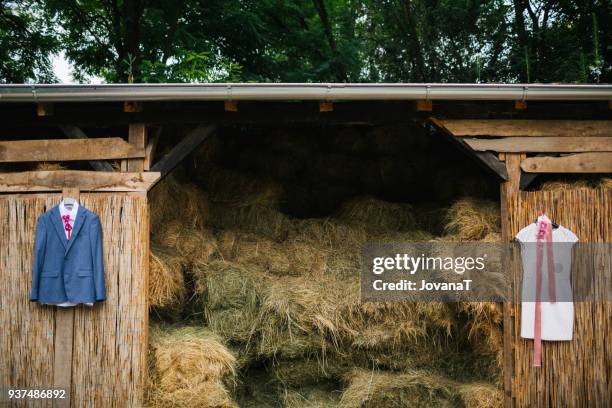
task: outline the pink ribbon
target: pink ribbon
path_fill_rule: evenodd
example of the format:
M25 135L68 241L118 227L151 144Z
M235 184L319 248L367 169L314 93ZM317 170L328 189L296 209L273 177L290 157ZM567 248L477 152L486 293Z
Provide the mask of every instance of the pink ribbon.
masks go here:
M68 240L70 239L72 227L69 222L70 222L70 216L68 215L63 215L62 218L64 222L64 227L67 232L68 236Z
M555 303L556 299L556 285L555 281L552 234L552 222L547 216L542 214L538 219L537 228L537 254L536 277L535 319L534 320L534 367L541 367L541 300L542 278L542 270L544 254L544 245L546 242L547 252L548 286L548 294L550 303Z

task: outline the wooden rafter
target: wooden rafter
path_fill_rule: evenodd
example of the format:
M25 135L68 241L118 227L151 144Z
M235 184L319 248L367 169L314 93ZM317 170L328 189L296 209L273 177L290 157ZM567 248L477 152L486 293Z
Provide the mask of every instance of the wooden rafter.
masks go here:
M430 118L429 120L440 129L442 130L442 134L452 143L456 145L461 150L465 152L469 157L473 157L483 167L492 172L503 180L507 180L508 177L505 164L498 159L493 153L487 152L476 152L463 141L460 139L454 137L444 126L441 121L436 118Z
M136 148L117 136L112 138L80 139L56 139L34 140L0 141L0 162L24 162L57 161L94 160L144 157L144 148Z
M200 125L188 133L174 148L151 167L151 170L161 173L161 178L165 177L172 170L190 153L198 146L209 136L215 131L215 125Z
M143 192L148 191L161 176L156 172L139 172L133 173L111 172L64 170L58 171L40 171L5 173L0 173L0 192L42 192L61 191L67 188L78 188L83 191L130 192L138 191Z
M439 123L455 136L524 137L570 137L574 136L587 137L612 136L612 121L604 120L542 120L520 119L438 119Z

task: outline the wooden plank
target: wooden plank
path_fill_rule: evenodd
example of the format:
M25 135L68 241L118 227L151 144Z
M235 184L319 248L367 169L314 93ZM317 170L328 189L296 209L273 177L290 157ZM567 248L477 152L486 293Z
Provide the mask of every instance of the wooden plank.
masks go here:
M70 125L60 125L60 128L65 135L70 138L77 139L88 139L88 137L83 130L76 126ZM109 163L105 161L97 160L90 160L89 163L92 168L97 171L114 171L113 166Z
M69 187L78 188L82 191L112 191L117 192L140 191L148 191L161 176L156 172L134 172L128 173L67 170L59 170L57 171L39 171L8 173L0 173L0 192L15 192L60 191Z
M612 173L612 153L599 153L581 153L558 157L533 157L525 159L521 163L521 169L528 173Z
M145 156L143 166L144 171L149 171L151 167L156 148L162 131L161 127L159 127L153 132L153 136L148 139L145 149Z
M511 203L515 196L519 193L520 183L520 154L516 153L507 153L505 156L505 164L508 176L507 181L501 183L500 190L501 219L502 235L502 243L509 243L513 238L513 234L511 228ZM504 408L510 408L514 407L513 392L514 359L513 340L514 317L512 311L514 306L511 300L507 300L502 304L503 316L503 342L504 354L503 358L504 370ZM503 259L503 264L508 265L509 259ZM503 253L504 258L508 256L505 250Z
M139 157L144 157L145 142L146 128L144 123L136 123L134 124L130 124L129 127L128 140L130 145L134 148L143 151L143 155ZM127 172L140 172L144 170L144 159L129 159L127 162Z
M171 171L190 153L206 139L210 135L215 131L215 125L201 125L191 131L168 153L155 164L151 169L152 171L161 172L161 179Z
M67 408L71 406L72 373L73 351L74 327L74 308L56 307L55 315L54 362L54 375L53 380L54 388L66 390L66 398L62 399L56 400L56 407ZM79 200L80 192L78 188L65 188L62 192L62 197L70 197Z
M528 136L547 137L551 136L564 137L578 136L583 137L587 137L612 136L612 121L606 120L541 120L519 119L439 119L441 125L445 127L452 134L456 136L484 136L507 137Z
M453 144L470 157L475 159L477 163L503 180L507 179L506 167L503 162L498 159L495 155L490 152L476 152L462 140L453 136L442 124L440 120L436 118L429 118L429 120L441 130L442 135Z
M120 138L114 137L112 138L80 139L56 139L34 140L0 141L0 162L26 162L92 160L144 157L144 147L138 148L132 146Z
M612 151L612 137L510 137L506 138L486 139L468 138L470 139L463 139L473 150L480 151L513 152L551 152L555 153L578 152L593 152Z

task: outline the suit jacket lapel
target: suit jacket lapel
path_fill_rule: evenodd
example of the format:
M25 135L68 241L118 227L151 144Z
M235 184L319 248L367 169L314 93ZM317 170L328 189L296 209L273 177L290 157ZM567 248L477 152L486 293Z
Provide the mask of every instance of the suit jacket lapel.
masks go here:
M73 243L77 237L83 225L85 216L85 210L83 206L79 205L73 229L71 233L70 240L67 241L66 253L69 251Z
M65 233L64 226L61 219L61 214L59 210L59 206L57 206L52 209L51 213L52 217L52 223L60 241L66 250L68 243L67 238Z

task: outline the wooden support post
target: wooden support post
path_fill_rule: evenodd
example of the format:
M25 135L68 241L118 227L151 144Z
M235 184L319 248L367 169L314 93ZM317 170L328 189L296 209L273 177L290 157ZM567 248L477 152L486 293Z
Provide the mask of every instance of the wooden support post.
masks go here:
M70 408L71 404L72 364L73 348L74 326L74 318L75 312L73 307L56 307L55 314L54 360L53 385L54 389L64 389L66 398L54 400L54 407L63 408ZM80 193L79 188L65 188L62 193L63 197L70 197L78 200Z
M418 100L417 103L417 111L421 112L426 111L424 112L432 111L433 109L433 105L431 100Z
M236 101L231 100L227 100L225 101L224 102L224 110L228 112L237 112L238 110L238 102Z
M500 195L501 211L502 243L506 244L512 241L513 237L512 224L509 209L510 203L520 191L520 176L521 172L520 167L521 157L521 153L505 153L505 162L508 179L501 183ZM513 391L514 361L514 352L513 348L514 338L514 320L513 311L514 305L511 298L503 302L503 332L504 354L504 408L514 408ZM509 266L505 273L512 273ZM506 261L505 265L510 265Z
M52 116L54 112L54 105L51 103L38 103L37 106L37 116L43 117L46 116Z
M319 111L322 112L331 112L335 109L334 108L333 102L325 101L320 101L319 104Z
M145 138L146 128L143 123L138 123L134 124L130 124L129 127L128 142L136 148L144 150L145 146ZM140 172L144 170L144 159L127 159L127 172Z

